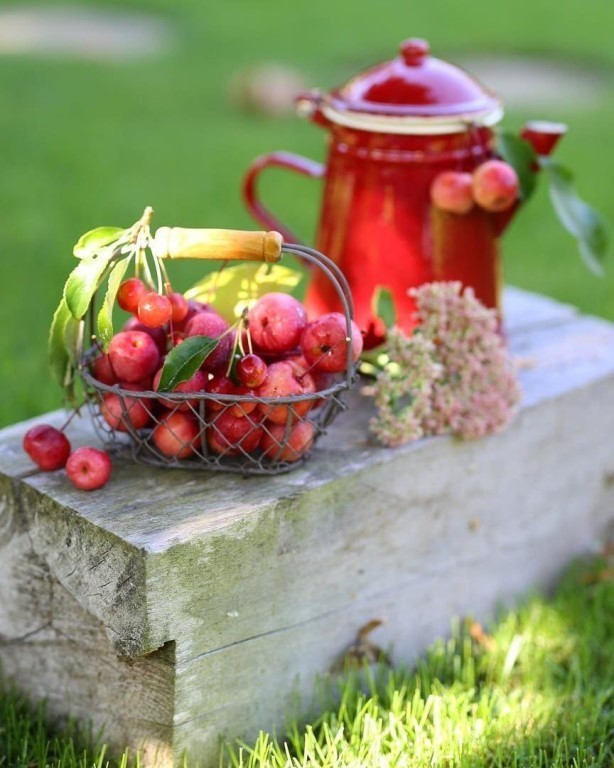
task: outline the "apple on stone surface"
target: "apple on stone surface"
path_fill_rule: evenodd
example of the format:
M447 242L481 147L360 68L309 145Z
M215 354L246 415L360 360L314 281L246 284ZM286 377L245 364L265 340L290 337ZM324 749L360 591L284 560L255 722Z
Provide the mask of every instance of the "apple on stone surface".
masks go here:
M150 378L159 366L160 354L155 342L149 334L139 331L122 331L113 336L109 345L109 360L115 374L119 380L131 383Z
M502 160L489 160L478 166L473 175L473 196L478 205L489 212L499 212L507 210L516 202L519 192L519 180L516 172L512 166Z
M115 392L107 392L103 397L100 406L100 413L112 430L123 432L141 429L148 425L152 417L152 412L155 401L144 398L125 396ZM138 392L143 391L139 385L121 381L119 385L122 389Z
M310 421L304 421L293 425L290 430L284 425L266 422L261 441L261 447L266 458L276 461L296 462L312 447L316 434L316 428Z
M255 392L258 397L267 398L284 398L293 396L310 394L316 391L314 380L310 373L304 372L293 363L282 360L268 366L267 376L264 382ZM288 421L304 416L314 405L316 399L306 399L290 404L259 404L259 410L269 421L279 424L284 424Z
M300 342L303 354L308 363L317 371L330 373L337 373L346 370L348 354L347 323L344 314L333 312L321 316L307 325L302 334ZM361 354L363 343L359 327L351 320L351 354L352 362L356 362Z
M473 190L473 177L471 173L452 171L445 171L438 174L433 181L430 188L430 196L433 206L443 211L456 214L467 214L474 205Z
M51 425L39 424L28 430L23 439L23 449L39 468L44 471L51 471L59 469L65 466L71 451L70 442L64 433Z
M307 316L305 308L298 300L289 294L273 292L260 297L248 312L249 331L253 342L258 350L275 353L291 351L297 347L302 333L307 323Z
M191 456L199 445L200 426L194 417L186 412L176 410L161 416L159 422L152 433L152 440L157 449L167 457L182 459Z
M112 466L110 457L106 452L94 447L85 446L76 449L69 457L66 464L66 471L68 478L74 486L81 490L91 491L103 487L108 481L111 475Z

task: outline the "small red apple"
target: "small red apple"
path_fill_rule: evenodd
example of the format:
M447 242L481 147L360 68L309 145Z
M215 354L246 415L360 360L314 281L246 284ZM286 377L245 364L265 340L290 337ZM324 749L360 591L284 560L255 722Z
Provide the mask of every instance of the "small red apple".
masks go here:
M151 377L158 367L160 354L155 342L149 334L139 331L123 331L116 334L111 340L109 347L109 355L110 363L115 374L119 380L129 382L137 382Z
M91 373L96 380L100 382L111 386L118 381L112 368L108 355L103 353L101 354L92 361L91 368Z
M165 354L167 349L167 333L165 328L150 328L139 321L137 317L130 317L123 326L123 331L138 331L146 333L153 339L161 355Z
M142 295L139 300L137 310L138 318L142 323L151 328L160 328L170 321L172 316L172 305L170 299L166 296L158 293L153 290Z
M514 204L518 197L519 189L519 179L513 167L504 161L496 160L490 160L478 166L473 175L473 193L475 200L480 207L491 212L498 212L507 210Z
M316 431L314 426L309 420L292 426L288 432L287 426L278 424L266 424L261 441L261 446L264 457L274 461L296 462L310 449L314 442Z
M306 311L300 302L289 294L273 292L263 296L250 308L248 318L251 337L256 347L265 352L283 352L290 351L296 348L299 342L301 334L307 323Z
M207 430L207 439L209 447L213 452L228 455L237 455L243 452L250 453L256 450L259 446L263 431L260 422L260 418L248 415L239 418L227 410L220 413L211 423Z
M181 459L189 457L198 446L200 429L197 421L191 415L181 411L174 411L162 416L159 423L152 432L152 438L155 446L161 453L168 457L175 457Z
M139 301L143 295L147 292L147 288L141 280L137 278L129 278L123 282L119 287L117 295L117 301L120 307L124 310L131 313L136 313Z
M310 394L315 392L315 384L313 378L309 373L303 372L292 363L287 361L279 361L269 365L266 380L255 392L258 397L269 398L284 398L293 396ZM304 415L313 407L315 400L307 399L290 404L260 404L259 409L264 416L271 421L278 424L285 424L289 419L294 420Z
M237 376L244 386L253 389L258 387L263 384L267 374L267 366L263 359L255 354L247 354L240 359L237 364Z
M107 392L103 397L100 406L100 413L110 427L114 430L122 432L141 429L148 425L152 417L153 401L146 398L139 398L121 395L114 392ZM120 388L136 392L143 391L139 385L120 381Z
M88 491L100 488L106 484L110 478L112 466L110 457L106 452L93 447L86 446L76 449L70 456L66 464L67 475L72 484L79 489Z
M23 449L42 471L51 471L59 469L65 466L71 450L70 442L64 433L51 425L41 424L33 427L27 431L23 439Z
M348 346L346 317L342 314L335 311L321 316L306 327L301 338L301 348L308 363L316 370L329 373L343 372L347 366ZM356 362L361 355L363 343L359 327L351 320L351 352L352 362Z
M169 294L168 297L171 304L171 317L173 324L180 323L184 321L189 311L189 306L187 301L181 293L175 292Z
M469 173L450 171L444 171L436 176L430 187L430 196L433 206L443 211L456 214L467 214L474 205L472 186L474 177Z

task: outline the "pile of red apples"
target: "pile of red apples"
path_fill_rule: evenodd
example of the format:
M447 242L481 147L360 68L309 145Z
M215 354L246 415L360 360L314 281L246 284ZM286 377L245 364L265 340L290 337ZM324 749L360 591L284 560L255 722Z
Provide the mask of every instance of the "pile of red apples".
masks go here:
M519 180L516 172L512 166L502 160L489 160L478 166L473 173L457 171L445 171L437 175L433 181L430 190L431 201L434 207L444 212L461 215L469 213L476 205L486 211L496 213L510 209L516 202L519 192Z
M296 298L280 292L263 295L233 327L212 306L187 300L179 293L160 294L150 290L136 277L122 282L116 298L120 307L133 315L111 339L107 353L100 352L90 363L90 376L107 387L98 388L100 417L111 432L129 433L143 440L158 457L171 462L201 455L205 443L207 454L222 457L253 457L265 463L295 463L309 451L318 432L313 415L326 399L321 393L342 379L349 365L357 361L362 351L362 338L358 327L352 321L349 336L346 318L342 313L328 313L308 322L305 308ZM91 489L105 484L111 472L99 454L108 459L107 454L94 448L80 449L82 460L77 470L73 468L65 447L66 436L56 430L49 434L46 452L39 442L34 452L27 434L23 446L41 469L65 467L68 477L77 487ZM167 393L158 390L166 355L194 335L218 340L216 346L192 376ZM49 463L44 452L58 458ZM86 468L82 458L90 460Z

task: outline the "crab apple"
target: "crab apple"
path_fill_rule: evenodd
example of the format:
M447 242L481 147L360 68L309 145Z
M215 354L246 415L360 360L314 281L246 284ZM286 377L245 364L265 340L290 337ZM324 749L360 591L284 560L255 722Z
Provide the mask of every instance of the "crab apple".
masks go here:
M263 384L267 374L267 365L257 354L247 354L238 361L236 369L237 375L243 385L251 389L256 388Z
M443 211L456 214L465 214L469 212L474 204L472 187L473 177L471 173L451 171L444 171L436 176L430 187L430 196L433 206Z
M249 388L243 386L237 385L226 376L215 376L206 383L206 390L211 396L219 395L246 396L252 394ZM209 411L215 413L223 410L227 410L236 417L242 417L254 411L258 405L255 400L249 400L238 402L234 404L228 401L207 400Z
M165 328L151 328L140 322L137 317L130 317L123 326L123 331L138 331L146 333L153 339L157 346L160 354L165 354L167 349L167 336Z
M137 314L140 321L145 325L152 328L160 328L170 321L172 314L172 304L168 297L153 291L151 291L144 294L139 300L137 310Z
M228 455L236 455L242 452L250 453L256 450L259 446L263 431L260 418L249 415L238 417L229 411L223 411L213 421L207 430L207 441L210 448L213 452Z
M230 395L234 393L235 384L227 377L222 375L214 376L206 383L206 392L213 396L222 395ZM217 401L212 399L207 401L208 409L212 412L218 412L224 410L227 406L227 401Z
M188 302L182 294L177 292L173 292L168 295L168 298L171 304L171 318L173 323L179 323L186 319L189 309Z
M117 294L117 300L120 307L124 310L131 313L136 313L141 297L147 293L147 289L143 282L137 278L129 278L120 284Z
M321 316L306 327L301 337L301 348L308 363L320 372L335 373L345 371L347 364L347 325L345 316L337 312L333 312ZM361 354L363 343L359 327L351 320L351 350L352 362L356 362Z
M474 198L478 205L489 212L499 212L504 211L511 207L517 199L519 191L519 179L513 167L504 161L496 160L489 160L482 164L473 173L473 192Z
M131 397L114 392L104 394L100 407L100 413L110 427L114 430L122 432L141 429L148 425L152 417L151 410L153 406L153 401L146 398ZM138 392L143 391L140 386L122 381L119 386L125 390Z
M288 294L275 292L263 295L249 311L249 329L253 342L259 350L267 352L283 352L290 351L296 348L299 342L301 334L307 323L307 317L305 309L297 299Z
M200 429L197 421L190 414L176 410L163 416L158 424L152 432L152 440L157 449L166 456L181 459L189 457L197 448Z
M287 426L273 423L266 424L261 441L261 447L264 457L276 461L296 462L310 449L314 442L316 431L314 426L309 420L292 426L288 434Z
M91 372L95 379L100 382L108 385L112 385L118 382L107 354L102 353L91 362Z
M315 384L313 378L309 373L298 370L296 366L287 361L279 361L269 365L266 380L256 391L257 397L270 398L283 398L300 395L315 393ZM278 424L285 424L289 419L294 420L303 416L313 407L315 400L306 399L291 404L260 404L259 409L264 416L271 421Z
M200 335L219 339L217 346L207 357L202 366L203 370L219 374L228 364L233 347L234 337L232 332L228 332L228 324L219 314L207 310L195 314L184 328L186 337Z
M51 425L41 424L33 427L27 431L23 439L23 449L39 468L44 471L52 471L64 467L71 451L70 442L64 433Z
M83 446L75 450L69 457L66 464L67 477L77 489L89 491L99 489L107 483L111 475L112 466L110 457L105 451L89 446Z
M172 392L177 393L189 393L204 392L207 384L207 376L202 370L197 370L191 378L178 384L173 388ZM198 399L181 400L175 401L160 397L159 401L163 406L172 410L189 411L193 408L198 408ZM153 389L157 391L163 368L160 368L153 379Z
M182 321L176 321L173 319L174 330L184 332L189 321L197 314L203 311L207 311L218 314L213 308L212 306L196 300L191 299L187 300L188 310Z
M285 361L293 365L296 371L299 376L307 372L313 378L315 386L315 391L319 392L333 386L339 379L339 374L328 373L319 371L309 364L303 355L296 355L285 359ZM325 401L320 399L315 401L314 408L318 407Z
M160 354L155 342L149 334L139 331L123 331L116 334L110 341L108 354L113 371L119 380L134 383L148 378L158 369Z

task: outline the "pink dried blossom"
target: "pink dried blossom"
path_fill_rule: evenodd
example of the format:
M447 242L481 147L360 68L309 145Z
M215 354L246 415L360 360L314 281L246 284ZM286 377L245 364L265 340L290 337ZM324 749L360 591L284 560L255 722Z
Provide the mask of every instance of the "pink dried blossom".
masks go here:
M498 321L496 312L487 308L477 300L472 289L455 282L426 284L412 292L417 301L419 325L410 338L397 328L391 329L388 336L387 349L390 361L377 378L375 386L375 401L378 413L369 427L382 443L393 446L427 435L454 434L468 439L500 431L509 423L520 394L512 362L504 343L497 330Z

